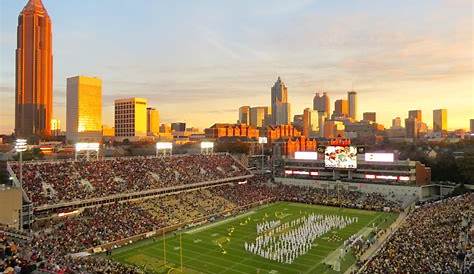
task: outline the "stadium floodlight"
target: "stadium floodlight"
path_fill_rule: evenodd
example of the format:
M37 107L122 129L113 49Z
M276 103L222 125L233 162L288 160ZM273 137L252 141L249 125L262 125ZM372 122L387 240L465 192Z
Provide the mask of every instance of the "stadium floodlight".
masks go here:
M205 141L203 142L201 142L201 148L204 149L212 149L214 147L214 143L213 142L209 142Z
M89 161L90 159L91 154L95 154L97 160L99 157L100 144L98 143L76 143L75 146L75 160L78 160L79 156L85 155L85 160Z
M15 148L17 152L23 152L27 150L27 140L25 139L17 139L15 143Z
M156 149L172 149L172 143L170 142L157 142L156 145Z
M99 151L100 145L99 143L76 143L75 145L75 149L77 152L84 151Z
M268 141L267 137L259 137L258 140L259 145L260 143L261 149L261 159L262 157L261 164L261 169L263 173L264 167L264 158L265 160L264 151L264 145L268 143Z
M166 155L168 152L170 156L172 154L172 150L173 144L170 142L157 142L156 145L156 156L158 156L159 154Z
M15 149L19 154L19 180L20 188L22 187L23 179L22 164L23 160L22 153L27 150L27 140L25 139L16 139L15 145Z
M202 141L200 145L201 149L201 153L204 154L209 154L213 152L214 144L213 142L206 141Z

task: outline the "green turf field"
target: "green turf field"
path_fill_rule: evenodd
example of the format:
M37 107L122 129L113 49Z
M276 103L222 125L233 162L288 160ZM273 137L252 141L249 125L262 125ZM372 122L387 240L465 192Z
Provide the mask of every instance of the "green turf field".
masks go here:
M254 209L235 217L182 232L181 237L182 250L180 250L180 232L166 236L166 265L164 264L163 239L161 238L146 240L113 251L112 258L123 263L138 265L148 273L180 273L181 253L184 273L204 273L215 274L220 273L231 274L268 273L272 274L289 273L337 273L322 262L335 260L339 254L339 248L345 239L356 233L368 234L373 224L382 227L386 227L397 218L397 214L350 209L346 209L284 202L279 202ZM334 229L317 239L308 253L299 257L291 264L286 264L266 259L244 250L244 241L251 242L256 238L256 224L265 220L281 220L282 224L310 213L338 215L357 216L359 221L341 229ZM347 269L356 260L349 252L341 263L341 270Z

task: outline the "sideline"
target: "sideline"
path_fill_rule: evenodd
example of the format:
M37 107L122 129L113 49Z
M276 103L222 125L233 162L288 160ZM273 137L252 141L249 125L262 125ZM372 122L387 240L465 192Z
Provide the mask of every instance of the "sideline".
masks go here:
M193 228L183 233L188 234L194 234L199 232L203 230L206 230L210 228L224 224L229 222L234 221L247 216L255 214L256 213L255 209L250 211L230 218L226 218L220 221L210 223L203 226L200 226L196 228Z

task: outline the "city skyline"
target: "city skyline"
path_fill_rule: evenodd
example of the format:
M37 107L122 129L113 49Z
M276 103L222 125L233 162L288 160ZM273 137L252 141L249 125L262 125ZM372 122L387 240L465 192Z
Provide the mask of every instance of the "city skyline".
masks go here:
M271 87L277 76L281 76L288 88L288 102L292 104L292 114L302 114L304 108L311 107L314 92L327 91L332 103L353 88L358 94L358 116L362 117L362 112L376 112L378 121L388 127L395 116L405 118L408 110L419 109L424 113L423 122L432 125L432 110L442 108L449 111L448 129L468 128L469 119L473 117L472 66L472 30L468 27L470 16L463 1L436 1L432 4L421 1L406 14L402 14L408 7L399 9L388 15L383 12L391 3L350 3L353 14L344 22L327 16L336 10L343 15L338 2L330 4L317 1L283 2L267 5L249 3L227 7L214 3L209 13L215 15L195 26L188 21L175 25L185 13L199 20L208 2L201 7L192 4L176 7L147 2L152 7L147 10L143 1L126 2L122 8L112 8L116 20L129 11L136 20L126 26L133 37L119 47L114 47L119 41L118 31L122 24L100 26L110 14L101 17L100 12L109 7L111 2L81 1L68 1L42 0L53 22L54 90L54 118L60 119L64 130L65 124L66 78L76 75L90 75L103 79L103 124L113 126L113 100L134 96L147 98L160 112L163 122L184 121L189 125L205 128L216 122L235 122L238 108L243 105L269 105ZM27 1L1 2L1 46L0 94L2 98L0 133L11 133L14 126L14 56L17 16ZM415 27L394 20L397 15L414 20L416 12L423 14L426 20ZM368 20L359 20L366 14L371 19L383 19L384 15L389 17L381 22L383 27L397 31L391 34L381 27L373 27ZM246 11L241 17L248 20L227 19L224 15L231 12L233 8ZM137 18L141 13L152 15L155 11L161 20ZM151 38L145 32L159 30L166 34ZM319 19L328 30L309 24ZM186 32L185 36L169 32L173 27ZM297 28L300 24L313 27L304 32ZM80 42L89 37L97 40L87 45ZM140 38L150 42L151 46L141 45ZM453 16L452 20L440 20L439 16ZM80 20L81 15L87 15L91 22ZM410 98L414 92L419 98L418 102ZM194 41L193 45L180 45L189 40ZM446 15L437 14L441 5ZM308 34L316 34L317 38L307 39ZM252 21L258 25L255 29L250 29ZM440 29L429 31L433 24ZM123 63L113 60L119 56ZM261 32L269 33L260 39ZM372 8L367 11L363 10L367 5ZM134 33L145 27L141 33ZM166 16L165 11L173 12Z

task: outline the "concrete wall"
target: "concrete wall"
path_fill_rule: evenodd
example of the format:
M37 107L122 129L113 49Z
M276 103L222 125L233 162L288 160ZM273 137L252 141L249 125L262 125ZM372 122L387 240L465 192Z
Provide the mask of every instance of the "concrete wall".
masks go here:
M399 200L411 200L416 198L421 199L422 197L421 187L411 186L385 185L381 184L354 183L341 181L340 184L344 189L355 191L359 191L365 193L379 193L385 195L389 198L393 197L394 199ZM336 187L337 183L333 181L313 180L301 179L286 178L276 177L274 182L279 182L284 184L302 186L317 187L315 188L327 189L325 188L333 189Z

